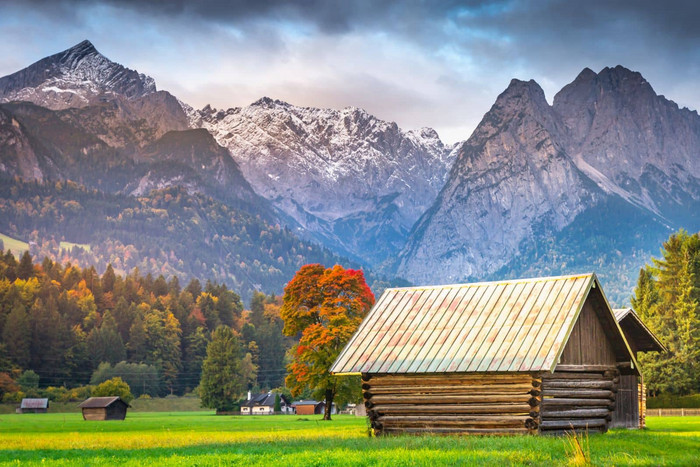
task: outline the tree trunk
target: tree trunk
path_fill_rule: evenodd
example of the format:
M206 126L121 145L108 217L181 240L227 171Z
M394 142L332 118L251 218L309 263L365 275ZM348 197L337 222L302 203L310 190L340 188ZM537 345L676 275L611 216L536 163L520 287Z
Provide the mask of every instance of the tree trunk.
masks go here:
M325 396L325 407L323 420L331 420L331 414L334 395L334 391L331 389L326 389Z

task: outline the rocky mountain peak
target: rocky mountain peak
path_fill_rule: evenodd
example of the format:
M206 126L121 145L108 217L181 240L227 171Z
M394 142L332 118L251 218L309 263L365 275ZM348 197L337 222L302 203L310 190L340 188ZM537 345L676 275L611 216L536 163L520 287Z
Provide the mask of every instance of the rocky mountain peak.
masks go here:
M273 108L279 106L284 107L288 107L291 105L286 102L277 99L273 99L269 97L265 96L250 104L251 108L252 107Z
M0 79L0 102L19 101L28 101L55 110L76 107L83 107L97 102L100 95L109 94L131 99L138 98L156 92L155 81L150 77L111 61L97 51L90 41L86 40L66 50L40 60L24 69Z
M63 52L63 55L70 56L78 57L78 58L87 56L88 55L94 55L99 53L92 43L86 39L72 47Z

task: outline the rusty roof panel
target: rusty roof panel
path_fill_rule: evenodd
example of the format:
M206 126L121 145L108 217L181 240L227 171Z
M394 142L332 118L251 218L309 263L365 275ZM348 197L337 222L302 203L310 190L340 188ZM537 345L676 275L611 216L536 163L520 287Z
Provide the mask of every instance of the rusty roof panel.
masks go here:
M405 373L538 371L551 370L551 355L557 355L576 318L587 295L594 275L581 275L445 286L387 289L331 368L332 373Z

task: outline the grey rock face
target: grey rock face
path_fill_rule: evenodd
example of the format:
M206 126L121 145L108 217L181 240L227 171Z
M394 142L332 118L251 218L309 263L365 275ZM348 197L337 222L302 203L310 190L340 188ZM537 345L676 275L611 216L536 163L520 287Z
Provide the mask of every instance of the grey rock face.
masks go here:
M98 52L92 44L86 40L63 52L45 58L16 73L0 78L0 102L27 101L55 110L76 107L82 107L95 103L103 94L116 94L130 99L137 98L156 92L156 87L153 79L109 60Z
M620 66L613 68L606 68L596 75L589 70L582 72L573 82L562 89L554 98L553 107L567 128L561 140L566 141L566 149L577 165L607 191L616 193L631 202L663 216L668 204L684 203L683 194L700 178L700 118L696 112L678 108L676 104L655 93L651 86L640 74Z
M382 121L357 108L338 110L297 107L281 101L264 98L247 107L218 111L209 107L190 113L192 126L207 128L221 144L228 148L255 190L271 202L302 229L327 245L372 264L377 264L402 246L410 227L430 205L442 186L454 156L441 141L434 130L402 131L395 123Z
M629 204L666 219L673 219L675 211L684 212L700 206L698 175L700 168L700 120L696 112L678 108L676 104L656 95L651 87L639 74L621 67L606 68L597 74L587 69L555 96L553 106L548 105L539 86L514 80L486 115L470 139L463 144L445 186L434 204L415 226L396 264L398 274L417 283L443 283L488 275L513 260L523 242L536 242L548 232L560 231L582 213L610 197L619 196Z

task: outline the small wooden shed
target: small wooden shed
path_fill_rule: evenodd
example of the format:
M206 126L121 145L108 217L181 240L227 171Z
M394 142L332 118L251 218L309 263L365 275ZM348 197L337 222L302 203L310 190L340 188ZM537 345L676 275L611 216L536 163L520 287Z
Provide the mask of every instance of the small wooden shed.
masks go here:
M49 398L24 398L21 402L20 407L17 409L16 413L47 413L49 406Z
M373 429L377 435L396 433L555 434L571 428L603 432L610 426L621 375L639 375L637 363L594 274L430 287L395 288L386 290L369 313L331 368L331 373L361 375L364 400Z
M118 396L110 396L108 397L90 397L79 405L82 410L84 420L98 421L107 420L125 420L127 410L130 406Z
M320 402L315 400L301 400L293 403L292 405L297 415L305 415L324 414L326 404L325 400ZM336 414L336 405L337 404L333 403L331 409L331 414Z
M620 376L620 383L616 400L616 404L611 423L611 427L623 427L632 429L645 427L646 407L646 389L643 378L634 374L628 374ZM638 352L652 351L657 352L666 352L666 348L643 322L632 308L614 309L614 314L636 359Z

